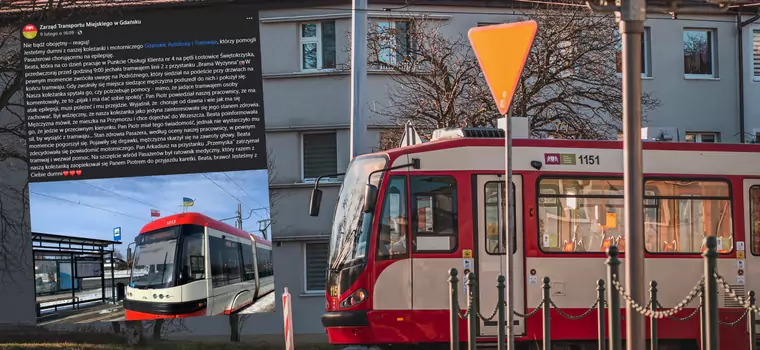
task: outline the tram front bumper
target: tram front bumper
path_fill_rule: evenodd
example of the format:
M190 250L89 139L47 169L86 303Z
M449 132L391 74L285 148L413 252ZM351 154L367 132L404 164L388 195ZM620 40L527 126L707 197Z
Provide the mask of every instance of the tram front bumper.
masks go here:
M366 310L356 310L354 311L348 311L326 312L320 318L324 328L341 327L365 327L369 326L369 323Z

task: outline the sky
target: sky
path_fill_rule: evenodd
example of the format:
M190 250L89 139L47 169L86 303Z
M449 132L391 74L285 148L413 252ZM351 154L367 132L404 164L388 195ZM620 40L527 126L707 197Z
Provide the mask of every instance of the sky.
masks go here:
M109 240L113 240L113 229L121 226L122 244L115 247L125 255L128 244L132 242L143 226L153 220L150 215L150 209L158 209L162 218L182 211L182 199L186 196L195 200L194 206L186 208L188 212L198 212L218 220L235 217L238 201L242 204L243 220L243 229L259 235L259 220L269 218L268 176L266 170L207 173L88 180L30 183L30 199L32 231L37 232ZM234 226L235 219L223 221ZM271 238L271 228L266 235Z

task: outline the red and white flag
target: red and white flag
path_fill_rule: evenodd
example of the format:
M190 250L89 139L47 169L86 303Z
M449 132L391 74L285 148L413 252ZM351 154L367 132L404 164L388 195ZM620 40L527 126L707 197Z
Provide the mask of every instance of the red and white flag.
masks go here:
M150 211L151 217L160 217L160 211L156 209L151 209Z

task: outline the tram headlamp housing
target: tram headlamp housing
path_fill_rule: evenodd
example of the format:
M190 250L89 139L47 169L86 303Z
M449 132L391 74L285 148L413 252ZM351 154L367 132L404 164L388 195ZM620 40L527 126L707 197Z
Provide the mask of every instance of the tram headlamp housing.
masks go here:
M357 305L367 299L367 292L362 289L358 289L341 302L340 305L341 308L346 308L351 307Z

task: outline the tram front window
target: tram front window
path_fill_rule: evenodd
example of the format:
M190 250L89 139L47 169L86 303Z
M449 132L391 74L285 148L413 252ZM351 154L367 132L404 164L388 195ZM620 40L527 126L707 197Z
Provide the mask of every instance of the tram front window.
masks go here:
M174 282L174 272L176 249L180 230L180 226L176 226L147 233L138 235L136 242L130 287L141 289L171 287Z
M339 193L335 211L330 241L330 248L329 265L331 270L336 270L352 264L365 258L367 253L369 240L369 230L363 228L364 213L362 211L365 186L372 171L383 169L387 163L386 156L367 156L355 158L350 164ZM379 188L380 184L381 173L376 173L370 178L371 183Z

